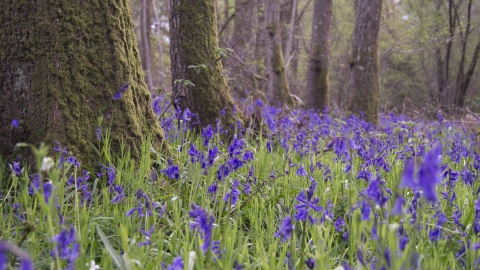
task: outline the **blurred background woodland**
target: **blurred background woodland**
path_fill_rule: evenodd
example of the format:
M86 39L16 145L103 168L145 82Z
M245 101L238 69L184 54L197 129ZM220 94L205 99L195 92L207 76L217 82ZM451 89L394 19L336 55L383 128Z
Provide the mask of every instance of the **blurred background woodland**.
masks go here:
M480 112L480 72L477 65L480 49L480 2L471 0L382 0L378 52L380 67L379 111L415 115L433 115L440 110L453 114L471 111ZM295 103L301 105L310 99L307 88L309 61L312 54L312 24L314 20L314 5L321 5L314 2L331 2L331 24L326 34L319 38L328 41L328 52L322 54L328 58L328 77L329 105L346 111L353 94L351 85L352 43L357 0L319 1L315 0L216 0L217 29L219 38L219 47L230 56L222 60L231 93L235 98L254 97L263 97L267 87L267 70L265 57L267 45L264 31L268 31L266 9L271 2L279 6L280 27L279 31L287 81L291 94L298 98ZM170 0L131 0L138 46L147 85L153 94L170 93L172 86L170 52L169 18L171 13Z

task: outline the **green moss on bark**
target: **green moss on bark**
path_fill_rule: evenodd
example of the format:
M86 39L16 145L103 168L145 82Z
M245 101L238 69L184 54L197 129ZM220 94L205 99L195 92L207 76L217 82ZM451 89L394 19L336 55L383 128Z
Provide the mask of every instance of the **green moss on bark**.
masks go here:
M171 60L172 80L191 80L195 86L187 86L181 83L173 84L174 95L177 99L182 110L188 108L198 115L202 126L210 125L215 126L216 119L220 119L223 126L228 128L235 123L236 118L241 118L240 112L234 115L235 104L229 94L227 84L223 73L223 69L218 52L218 41L214 0L171 0L172 13L171 24ZM198 68L187 68L192 65L196 66L204 64L206 69ZM220 111L225 108L225 115L221 116Z
M4 26L0 36L0 43L8 45L1 55L0 68L0 82L2 103L0 107L0 124L6 127L13 117L22 120L22 126L17 130L0 131L2 142L0 149L2 155L12 154L14 144L21 141L34 143L45 142L52 145L55 140L68 148L81 161L87 163L98 161L98 157L91 143L95 141L95 132L98 117L104 117L104 129L111 125L111 134L114 150L119 150L120 141L124 140L134 156L138 156L147 128L153 135L154 143L157 148L165 147L162 133L150 106L151 100L143 78L139 54L136 47L131 11L128 1L120 0L88 1L70 1L64 0L53 3L29 1L1 1L0 6L0 24ZM131 84L120 100L114 101L113 96L125 82Z

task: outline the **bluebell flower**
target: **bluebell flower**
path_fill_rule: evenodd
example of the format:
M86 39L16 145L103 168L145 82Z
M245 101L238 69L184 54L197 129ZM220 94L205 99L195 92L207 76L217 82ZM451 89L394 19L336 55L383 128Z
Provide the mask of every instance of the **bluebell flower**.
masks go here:
M334 226L337 232L341 232L343 228L344 226L345 228L345 223L343 217L338 218L337 220L334 224Z
M230 202L232 206L236 204L240 195L240 191L238 190L239 180L237 179L235 179L232 186L231 191L232 192L227 193L224 199L225 202Z
M282 224L278 232L273 235L276 237L280 237L281 235L283 243L284 242L287 241L290 237L295 227L292 222L292 218L289 216L287 216L282 222Z
M294 218L300 221L304 221L308 218L312 224L316 222L316 220L308 213L310 209L312 209L317 212L322 212L323 208L320 206L318 206L319 199L317 198L313 198L314 193L316 186L312 184L305 194L305 190L302 190L298 196L297 197L297 201L301 202L300 203L294 206L297 211Z
M0 269L8 269L8 261L7 252L11 252L12 253L17 257L18 257L21 265L19 269L24 270L33 270L34 268L34 264L29 255L29 254L24 251L16 246L8 242L5 242L0 240Z
M306 264L309 269L314 269L315 264L315 260L312 258L310 257L306 260L305 261Z
M394 215L401 215L402 213L402 209L405 202L404 198L401 196L397 196L395 203L391 210L391 214Z
M184 269L184 265L183 260L181 256L179 256L173 259L171 266L170 264L167 269L170 270L182 270Z
M191 162L194 163L199 159L200 153L197 149L193 143L190 143L190 147L188 151L187 152L188 155L191 156Z
M125 200L125 195L123 191L124 190L122 186L118 185L116 185L112 187L111 192L113 191L114 197L111 201L113 204L117 204Z
M362 201L361 208L361 219L364 220L370 220L370 216L371 208L369 203L365 201Z
M18 129L20 125L20 121L16 119L13 119L11 123L12 126L16 129Z
M208 187L207 192L213 194L215 194L217 191L217 184L215 181L213 184Z
M52 151L62 154L60 155L59 164L59 168L62 168L63 164L65 160L65 155L69 154L68 153L66 149L67 148L62 148L59 142L55 140L56 146L55 148L52 148Z
M101 139L102 134L100 126L97 126L95 133L96 134L96 138L99 142Z
M247 195L251 194L252 190L251 192L251 187L250 183L246 182L247 183L242 184L244 193Z
M129 83L126 83L126 84L120 87L119 92L118 92L115 94L113 99L116 100L120 99L123 93L123 92L127 90L129 86Z
M152 235L154 231L154 225L152 225L149 231L146 231L142 229L140 229L141 233L146 236L146 240L142 242L138 243L139 248L141 246L151 245L151 241Z
M441 149L440 146L436 146L426 154L418 173L418 182L415 181L414 176L414 166L412 162L408 163L404 171L401 182L401 186L404 187L416 188L419 187L422 189L424 198L428 201L433 203L437 201L436 186L440 183L439 170L440 161L439 157Z
M205 147L209 146L209 140L213 137L214 133L212 127L209 125L203 129L201 134L204 139L204 145Z
M116 177L116 171L113 165L109 163L107 167L102 164L100 164L101 172L97 174L98 179L99 178L103 177L103 175L107 174L107 180L108 184L110 187L110 191L112 191L115 183Z
M215 160L217 157L219 153L218 147L216 146L212 147L214 148L209 149L207 158L208 162L208 165L211 166L214 164Z
M369 186L367 188L366 193L369 199L370 199L374 202L381 207L387 202L388 198L384 196L383 191L380 186L380 180L376 179L369 182Z
M158 97L153 100L152 105L153 110L156 115L160 115L161 111L161 109L160 105L161 99L159 99Z
M303 165L300 165L297 170L296 174L299 176L307 176L308 174L304 168Z
M78 168L81 166L80 162L78 162L78 160L74 157L72 156L70 156L68 157L66 162L73 165L74 166Z
M399 242L399 247L401 251L404 251L406 246L408 243L409 239L407 235L405 234L401 236L400 235Z
M225 111L226 107L225 107L220 110L220 114L223 118L225 116L226 112Z
M55 258L57 257L62 260L66 260L68 263L68 269L75 269L75 262L79 255L79 244L76 240L75 231L74 227L72 227L67 230L63 230L57 235L52 238L52 242L56 243L55 244L55 248L51 251L51 256Z
M9 164L10 169L14 175L19 176L20 176L22 170L21 169L20 165L20 161L15 161L11 164Z
M163 173L164 173L171 179L173 179L178 180L180 176L180 172L178 166L173 164L172 160L170 158L168 161L168 166L166 169L159 171Z
M391 267L391 256L390 251L388 247L387 246L384 252L384 256L385 260L386 261L389 268Z
M258 99L254 104L254 106L260 107L263 106L263 101L260 99Z
M212 244L212 234L214 219L215 221L214 217L208 214L207 211L196 205L192 204L191 206L192 210L189 212L189 216L195 220L190 224L191 229L198 230L203 239L203 244L201 248L204 254L206 254L210 248Z
M245 152L243 156L243 160L247 162L249 162L253 160L254 160L254 155L252 151L249 150L245 151Z

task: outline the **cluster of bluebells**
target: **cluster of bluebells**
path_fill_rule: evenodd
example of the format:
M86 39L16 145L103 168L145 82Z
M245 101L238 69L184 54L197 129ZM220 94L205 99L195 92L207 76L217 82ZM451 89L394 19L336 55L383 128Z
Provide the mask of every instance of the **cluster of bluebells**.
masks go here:
M50 252L51 256L66 261L68 265L66 269L75 269L75 261L79 258L80 254L79 250L80 246L76 239L76 235L74 227L70 227L72 228L62 230L58 235L54 236L51 240L55 245L54 249Z

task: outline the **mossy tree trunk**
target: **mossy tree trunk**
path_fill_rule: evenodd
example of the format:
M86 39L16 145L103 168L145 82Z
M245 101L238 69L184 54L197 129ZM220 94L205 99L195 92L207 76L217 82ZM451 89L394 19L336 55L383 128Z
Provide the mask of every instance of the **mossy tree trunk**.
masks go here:
M267 89L268 96L275 106L279 105L279 103L286 104L290 106L294 106L294 102L290 93L286 78L285 69L285 64L283 56L281 38L280 15L280 10L279 1L275 0L265 0L265 16L266 34L265 38L266 52L266 65L268 82Z
M173 86L173 95L177 104L183 111L187 108L198 115L201 126L216 125L216 119L221 120L222 126L228 128L235 123L234 109L235 105L228 91L228 86L223 75L223 69L220 56L218 52L218 39L214 0L171 0L171 44L170 48L171 58L171 67ZM225 113L222 117L220 111L225 108ZM194 85L185 83L185 80L191 81ZM189 68L189 66L197 66L197 68ZM240 112L236 111L238 117Z
M307 97L306 104L308 108L322 108L329 104L329 88L328 77L329 55L329 48L328 44L331 21L332 9L332 0L315 0L314 5L314 11L312 25L311 52L310 58L308 63L307 80Z
M85 164L98 162L99 158L94 149L98 117L104 117L102 129L111 126L112 148L119 150L121 141L125 141L134 156L139 156L142 141L146 138L146 128L152 133L156 147L164 147L163 135L150 105L151 99L145 84L135 38L131 9L128 1L122 0L82 1L50 1L10 0L0 2L0 45L0 119L0 156L13 156L15 143L26 142L37 145L42 141L52 146L56 140ZM120 100L112 100L120 87L127 83L131 84ZM20 120L21 126L16 129L9 124L14 119Z
M378 120L379 95L380 87L379 72L378 39L381 15L382 0L358 0L351 52L352 56L350 64L351 80L351 86L353 91L353 95L349 107L350 111L356 114L363 112L367 121L377 124Z

